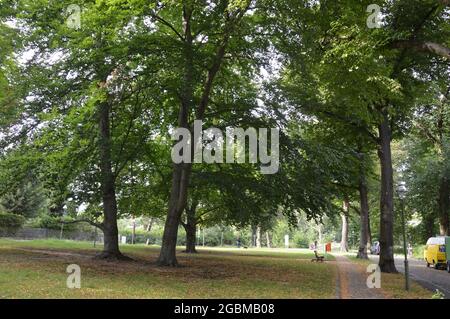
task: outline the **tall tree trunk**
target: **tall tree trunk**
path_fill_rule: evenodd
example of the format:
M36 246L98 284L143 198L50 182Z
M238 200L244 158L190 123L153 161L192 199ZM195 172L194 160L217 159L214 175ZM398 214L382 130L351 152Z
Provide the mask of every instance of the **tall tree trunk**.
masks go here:
M423 217L424 225L424 236L423 241L426 242L429 238L434 236L435 235L434 230L435 232L435 215L433 214L427 214Z
M252 226L251 229L251 245L252 247L256 247L256 226Z
M348 214L349 204L347 200L345 200L343 204L344 213L342 215L341 213L342 225L341 236L340 251L343 252L348 252Z
M187 205L187 194L192 165L191 163L174 163L173 166L171 191L170 195L168 212L165 224L161 249L157 264L161 266L177 266L176 251L177 235L182 213ZM185 38L183 51L184 61L184 68L183 85L181 95L181 103L178 118L178 123L179 127L189 129L189 113L191 109L193 100L193 76L194 72L193 65L193 50L192 46L193 40L191 29L192 8L190 8L186 5L183 5L183 29ZM194 148L194 143L191 143L191 147Z
M322 224L319 223L318 226L317 231L318 229L318 237L319 243L322 243L323 239L322 228Z
M188 186L192 167L192 163L182 163L173 165L172 186L169 204L169 208L165 225L161 250L157 263L161 266L177 266L176 251L176 245L178 225L180 225L181 215L187 204L187 198ZM183 3L183 48L184 70L181 93L181 105L178 116L178 121L179 127L190 129L192 137L193 129L189 127L189 115L192 109L194 92L194 50L193 43L194 37L192 33L191 27L193 8L193 2L187 1ZM210 95L213 88L213 83L223 61L231 30L230 25L224 29L223 39L218 46L211 66L208 70L206 78L203 84L201 96L198 106L195 113L196 119L203 120L210 100ZM234 18L232 23L235 24L244 14L245 10L239 16L239 18ZM192 141L191 146L193 156L196 142Z
M439 213L440 235L444 236L450 235L449 228L450 201L450 180L444 175L441 180L439 192Z
M381 169L381 187L380 210L380 252L379 265L382 272L391 273L396 273L397 271L394 261L394 252L393 227L394 217L393 213L394 209L393 204L393 173L391 151L391 141L392 135L388 117L385 110L383 116L383 120L379 127L379 140L378 153Z
M176 249L178 230L182 213L186 206L187 202L187 194L190 171L190 164L174 164L174 170L172 180L172 185L169 203L169 209L165 224L161 249L157 264L161 266L179 266L176 257ZM189 166L188 169L184 166Z
M258 225L256 228L256 248L261 248L261 227Z
M365 175L363 169L360 174L359 188L360 200L360 242L357 257L363 259L368 259L367 251L369 232L369 210L368 197L368 193Z
M115 189L115 178L112 170L111 147L110 122L110 105L106 102L101 102L98 107L99 119L99 141L101 181L104 220L102 225L102 229L104 233L104 245L103 252L97 257L104 259L129 259L122 255L119 249L118 238L117 215L117 205Z
M367 217L368 235L368 246L371 247L372 245L372 236L370 220L371 220L370 216L370 212Z
M205 247L205 228L203 228L202 231L202 246Z
M197 253L196 248L196 234L197 230L196 209L196 204L194 204L190 207L186 207L186 223L183 224L184 227L186 232L186 248L185 252L188 253Z
M266 236L266 242L267 248L271 248L271 246L270 235L268 231L265 232Z
M154 218L150 218L148 225L147 223L146 232L149 233L151 232L149 231L151 231L154 220ZM146 245L149 245L150 242L150 238L147 238Z
M131 244L135 245L133 244L135 244L136 230L136 223L135 218L133 218L132 225L132 237Z

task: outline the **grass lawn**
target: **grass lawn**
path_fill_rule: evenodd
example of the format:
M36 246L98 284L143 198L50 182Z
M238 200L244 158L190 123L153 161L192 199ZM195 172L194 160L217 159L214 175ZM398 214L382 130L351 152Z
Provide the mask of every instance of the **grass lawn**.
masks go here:
M405 291L405 282L404 275L400 273L395 274L381 273L381 289L383 293L387 298L406 299L430 299L434 293L424 288L414 281L410 279L410 292ZM352 262L361 267L365 270L369 264L374 263L369 260L364 260L356 258L356 251L355 253L346 255Z
M52 240L19 241L0 239L0 298L335 298L336 268L332 256L323 264L309 262L313 255L307 250L259 249L246 249L220 248L199 249L199 254L189 255L179 252L178 258L183 267L173 268L161 268L154 266L159 251L158 247L139 245L131 246L127 245L120 247L124 253L136 260L132 262L108 262L91 259L100 248L93 248L92 243ZM71 264L78 264L81 268L81 289L67 289L66 284L67 276L66 267Z

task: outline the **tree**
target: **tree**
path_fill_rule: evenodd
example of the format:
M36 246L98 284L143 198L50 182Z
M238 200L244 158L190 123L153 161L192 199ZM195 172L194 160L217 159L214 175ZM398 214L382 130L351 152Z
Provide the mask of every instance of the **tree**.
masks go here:
M435 235L434 226L438 220L440 235L448 235L450 191L448 187L449 173L449 140L450 136L449 129L448 94L449 90L447 81L449 77L448 70L444 67L436 67L430 75L430 87L427 93L417 105L416 112L412 125L411 135L404 141L403 148L406 152L406 156L401 163L404 167L404 175L408 188L408 206L412 208L414 213L419 213L423 221L424 242L427 238Z
M279 23L280 34L302 34L302 40L292 37L279 40L279 49L288 57L290 74L293 82L302 83L302 99L297 101L303 111L308 110L311 114L326 116L348 124L363 133L376 144L380 165L381 184L380 199L380 240L381 246L380 267L383 272L396 272L393 256L393 176L391 146L391 141L402 133L405 122L409 119L415 100L419 94L422 83L413 75L422 68L431 65L435 60L423 60L416 51L399 45L399 39L410 43L419 39L423 43L432 38L444 42L446 38L441 35L446 32L445 13L441 4L436 3L430 7L426 1L400 1L386 5L383 12L386 16L384 28L368 30L366 24L366 17L360 14L371 3L364 1L357 5L338 2L322 2L316 5L310 5L306 2L302 2L301 10L288 11L289 1L278 4L276 20L293 22L289 24ZM435 54L439 50L428 50ZM307 22L318 21L313 25Z
M189 130L193 133L191 112L193 112L193 118L197 120L205 120L205 113L208 109L215 80L219 74L226 54L230 47L238 50L230 55L237 54L242 47L229 45L238 39L236 33L249 6L250 1L221 1L215 6L205 6L189 1L183 1L180 5L172 6L168 10L163 6L155 14L159 22L167 25L174 31L182 45L183 81L179 89L179 101L177 126ZM188 188L192 167L192 160L188 163L173 164L172 182L169 205L160 255L157 263L162 266L177 266L176 249L177 231L181 216L186 207L188 196ZM208 66L195 69L205 61L195 60L194 51L199 55L202 48L204 55L208 56ZM182 32L177 31L168 18L176 19L182 17ZM199 36L206 40L198 46L195 41ZM196 92L200 92L197 97ZM193 148L195 143L191 143Z
M340 251L343 252L348 252L349 249L348 244L348 234L349 228L348 224L349 224L348 220L349 208L349 204L348 200L344 200L343 205L343 211L341 215L342 224L341 235Z
M412 187L411 191L425 202L435 199L435 204L429 204L428 208L435 207L439 217L440 235L449 235L450 193L450 168L448 164L450 159L449 142L450 137L449 124L449 115L448 106L449 88L446 79L449 79L448 70L444 70L436 69L436 78L435 84L430 91L431 97L423 104L418 106L417 115L414 121L413 135L409 140L409 150L411 154L407 162L410 171L409 178ZM428 184L424 178L430 179L436 182L437 188ZM435 193L429 194L430 190L434 190ZM429 195L428 200L424 195Z
M10 190L0 198L0 210L10 213L23 216L27 218L36 216L46 203L45 201L43 189L35 178L31 177L24 181L23 181L21 185L15 189Z
M368 259L367 250L368 246L370 242L370 230L369 211L368 192L368 188L365 169L364 164L364 158L361 158L361 168L358 189L359 187L360 203L360 209L359 207L361 225L360 226L360 240L357 257L363 259Z
M144 73L142 69L152 69L153 63L164 61L163 57L151 55L156 46L143 47L142 42L155 43L158 36L147 30L145 12L150 8L132 0L121 5L118 1L99 1L84 3L81 28L73 28L64 21L63 13L72 2L64 1L49 4L45 1L20 1L11 15L17 22L18 26L16 30L24 44L25 51L32 48L34 56L23 66L21 79L26 89L22 96L21 117L9 127L18 126L22 129L18 134L12 128L7 138L10 147L16 145L18 141L33 146L34 153L47 160L47 165L42 165L41 169L47 172L51 184L56 185L53 175L60 173L64 177L59 186L68 189L80 204L88 204L87 217L79 220L87 221L103 230L105 241L104 249L99 258L125 259L118 247L117 219L119 214L117 204L117 180L129 161L141 155L139 144L147 141L152 132L150 123L158 116L158 111L150 115L144 111L153 107L156 101L148 96L149 90L160 90L157 85L152 85L152 75ZM102 222L96 221L102 214ZM135 147L127 147L128 143Z

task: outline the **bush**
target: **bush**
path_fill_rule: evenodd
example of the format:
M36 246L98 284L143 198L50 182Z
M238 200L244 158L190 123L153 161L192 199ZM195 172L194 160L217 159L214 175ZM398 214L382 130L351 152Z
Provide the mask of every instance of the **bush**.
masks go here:
M413 246L413 256L417 258L422 259L424 258L424 255L425 245L417 245Z
M31 226L34 228L40 228L53 229L57 230L61 229L61 217L52 216L46 215L42 215L37 218L32 222ZM76 228L76 224L65 224L64 226L64 230L69 231L75 230ZM67 222L71 221L74 219L67 217L66 217L62 219Z
M413 257L420 259L423 259L424 249L425 249L425 245L413 245ZM404 250L403 246L394 246L394 253L397 254L402 255L404 254Z
M299 233L295 233L292 240L293 240L294 247L299 248L309 248L310 243L314 241L314 239L306 235L308 234Z
M25 218L22 216L10 213L4 213L0 212L0 230L13 230L13 231L18 229L21 228L25 221Z

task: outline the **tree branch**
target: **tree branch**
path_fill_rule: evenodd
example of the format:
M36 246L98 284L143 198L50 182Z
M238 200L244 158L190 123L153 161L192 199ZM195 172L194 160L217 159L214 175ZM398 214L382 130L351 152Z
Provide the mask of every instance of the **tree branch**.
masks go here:
M178 38L184 42L185 40L185 38L177 31L173 25L172 25L167 21L161 17L154 13L149 14L154 18L159 21L164 25L168 27L176 34Z
M450 49L440 44L433 42L425 41L427 42L420 42L411 40L409 41L405 40L396 41L392 43L392 47L402 49L411 49L422 52L426 52L434 54L450 60Z
M91 220L87 219L76 219L78 220L68 221L61 221L62 224L71 224L83 222L89 223L89 224L98 228L102 230L103 230L103 224L101 223L97 223Z
M360 210L355 206L349 203L349 207L356 211L359 215L360 214Z
M224 27L224 35L218 47L212 64L208 71L207 77L205 82L203 86L203 90L199 106L196 113L197 119L203 119L205 111L208 106L211 92L213 86L213 82L217 74L224 59L225 54L229 39L234 29L247 10L250 4L250 0L245 9L241 10L237 10L236 16L234 17L227 16L227 21Z
M220 205L218 206L217 206L205 211L199 215L198 215L196 219L196 223L197 223L202 219L200 218L207 214L220 208L224 206L225 205Z

